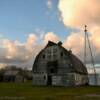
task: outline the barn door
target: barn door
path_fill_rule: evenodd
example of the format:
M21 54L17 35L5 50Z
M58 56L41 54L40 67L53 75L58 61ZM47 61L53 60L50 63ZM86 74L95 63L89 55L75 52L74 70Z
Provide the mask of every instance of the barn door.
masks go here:
M47 85L52 85L52 76L48 75L48 78Z

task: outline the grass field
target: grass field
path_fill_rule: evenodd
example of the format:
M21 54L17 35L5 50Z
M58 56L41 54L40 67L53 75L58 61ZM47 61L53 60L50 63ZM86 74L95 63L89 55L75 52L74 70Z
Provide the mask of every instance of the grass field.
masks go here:
M38 86L32 86L32 83L30 82L26 82L28 83L0 83L0 100L100 100L100 87L51 87L49 86L50 87L44 86L45 87L41 86L37 87Z

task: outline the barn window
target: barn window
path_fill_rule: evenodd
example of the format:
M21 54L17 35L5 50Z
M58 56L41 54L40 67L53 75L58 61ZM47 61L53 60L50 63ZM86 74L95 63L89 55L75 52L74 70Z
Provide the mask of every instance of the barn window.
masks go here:
M61 55L62 58L63 56L63 52L62 51L60 55Z
M50 54L51 54L51 50L48 50L47 53Z
M44 74L44 79L46 79L46 76Z
M53 58L56 59L57 57L56 53L55 55L54 53Z
M52 73L56 72L53 68L49 71Z
M51 55L47 55L47 58L50 59L51 59Z
M45 55L43 55L43 59L45 59Z
M53 53L56 53L57 51L57 49L55 47L53 50Z

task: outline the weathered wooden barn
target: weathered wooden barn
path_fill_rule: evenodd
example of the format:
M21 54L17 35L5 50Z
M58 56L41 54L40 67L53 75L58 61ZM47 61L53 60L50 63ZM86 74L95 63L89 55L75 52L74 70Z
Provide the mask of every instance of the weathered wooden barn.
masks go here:
M62 86L72 86L83 85L88 84L88 75L87 70L85 66L83 64L76 56L72 54L72 52L67 50L63 47L61 42L56 43L49 41L45 48L37 55L33 65L33 85L45 85Z

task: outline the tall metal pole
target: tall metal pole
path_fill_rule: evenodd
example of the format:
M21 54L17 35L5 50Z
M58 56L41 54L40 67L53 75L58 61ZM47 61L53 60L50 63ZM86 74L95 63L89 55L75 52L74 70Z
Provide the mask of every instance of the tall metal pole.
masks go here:
M85 31L84 29L85 34L84 39L84 63L86 67L86 38L87 28L86 30L87 26L85 24Z
M89 37L87 31L87 26L85 24L85 31L84 29L85 35L85 49L84 60L86 65L86 57L85 59L86 55L86 39L88 43L88 45L90 50L91 60L93 67L95 78L94 76L96 85L97 85L97 80L96 71L94 63L94 60L91 47L90 44Z

